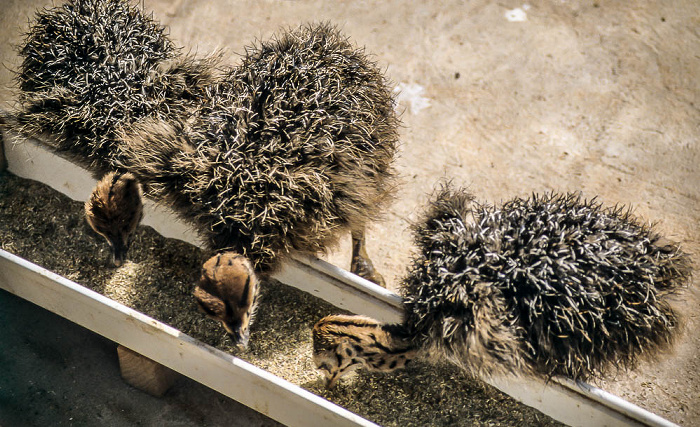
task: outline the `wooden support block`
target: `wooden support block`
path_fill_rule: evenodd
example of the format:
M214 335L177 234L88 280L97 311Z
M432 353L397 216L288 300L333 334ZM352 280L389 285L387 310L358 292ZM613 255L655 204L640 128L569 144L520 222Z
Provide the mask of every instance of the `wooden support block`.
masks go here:
M162 396L173 384L177 377L177 373L166 367L150 359L123 346L119 345L117 349L121 374L125 382L147 393L157 397Z

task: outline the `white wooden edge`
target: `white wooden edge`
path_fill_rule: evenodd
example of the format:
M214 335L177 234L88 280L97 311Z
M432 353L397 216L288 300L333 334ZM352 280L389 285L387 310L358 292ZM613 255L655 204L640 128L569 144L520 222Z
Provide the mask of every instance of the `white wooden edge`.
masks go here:
M370 422L320 397L233 356L203 343L173 328L38 266L0 249L0 287L20 297L36 304L189 377L284 424L292 426L327 425L350 426L376 426Z
M668 427L678 427L678 425L670 421L651 412L645 410L636 405L632 404L617 396L603 390L581 381L575 381L565 378L558 378L557 381L561 386L574 392L582 394L588 399L604 405L614 404L620 413L644 425Z
M524 404L535 408L557 420L573 426L608 426L627 425L674 426L676 424L589 384L556 378L545 385L536 381L513 377L485 379L486 381ZM401 319L401 297L349 272L317 258L295 256L274 276L277 280L305 291L350 312L368 315L381 321L396 322ZM87 171L52 153L37 142L25 141L20 144L12 144L5 137L5 151L9 171L21 177L37 180L50 186L76 200L86 200L96 182ZM201 246L201 242L193 231L177 219L173 213L166 208L146 202L144 224L151 226L164 236L183 240Z

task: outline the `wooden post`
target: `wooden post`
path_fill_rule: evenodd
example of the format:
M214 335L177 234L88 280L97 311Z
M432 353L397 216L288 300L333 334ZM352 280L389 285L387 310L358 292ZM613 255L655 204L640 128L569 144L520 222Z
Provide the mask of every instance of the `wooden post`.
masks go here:
M166 367L119 344L117 349L121 373L122 377L126 382L134 387L154 396L159 397L163 395L173 384L177 377L177 373Z

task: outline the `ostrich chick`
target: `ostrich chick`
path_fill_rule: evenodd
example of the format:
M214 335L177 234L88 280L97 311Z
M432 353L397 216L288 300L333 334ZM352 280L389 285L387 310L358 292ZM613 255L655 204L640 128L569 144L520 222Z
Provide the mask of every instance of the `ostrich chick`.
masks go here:
M93 230L104 237L110 245L111 251L111 263L118 268L124 263L130 243L130 238L143 217L142 191L141 186L131 173L110 172L99 181L85 205L86 218Z
M688 284L691 274L690 259L678 248L620 206L608 208L593 200L585 200L576 194L545 194L511 200L498 207L474 202L467 191L447 187L437 193L422 219L414 227L417 252L402 282L404 319L399 325L386 325L361 316L328 316L313 327L314 359L331 387L340 376L357 367L388 371L402 367L402 354L424 357L429 361L449 361L473 376L486 377L511 373L548 379L556 375L575 379L600 378L610 371L634 368L640 359L657 360L661 351L669 347L678 333L680 320L668 297Z
M210 81L202 105L184 114L143 119L123 129L117 151L117 165L133 172L146 187L150 198L173 208L184 221L193 225L209 248L216 251L231 250L249 258L256 272L262 275L273 274L290 255L316 256L333 248L342 233L352 232L353 243L352 272L381 285L385 283L367 255L364 232L366 226L381 217L396 188L393 163L398 142L398 126L393 97L386 78L363 50L356 47L336 28L328 24L319 24L288 31L249 49L241 64L222 73Z
M194 291L194 296L198 305L208 316L221 323L235 344L242 348L246 348L249 337L249 327L255 312L257 292L257 279L252 267L247 258L234 252L223 252L212 257L204 263L201 277Z

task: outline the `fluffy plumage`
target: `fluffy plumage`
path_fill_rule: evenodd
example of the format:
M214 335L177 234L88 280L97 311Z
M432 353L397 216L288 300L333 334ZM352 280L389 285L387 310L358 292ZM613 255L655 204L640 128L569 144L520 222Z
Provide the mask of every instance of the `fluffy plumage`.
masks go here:
M95 0L74 0L59 6L38 11L19 53L24 60L17 74L20 107L12 119L13 130L30 137L40 137L52 143L54 148L101 175L112 169L111 161L117 143L117 131L124 125L148 116L167 117L189 106L200 94L196 93L199 81L208 78L210 66L201 67L190 58L182 58L168 38L163 27L127 1Z
M558 375L584 379L593 375L602 375L610 368L632 368L643 355L653 355L671 343L678 326L678 319L666 297L688 282L690 275L690 260L675 245L661 238L650 225L641 224L626 208L618 206L610 208L576 194L548 194L514 199L498 207L474 203L467 192L445 188L438 193L422 221L414 228L419 253L402 285L405 298L406 322L416 343L473 371L487 374L500 371L533 371L544 376Z
M468 192L445 186L435 195L423 217L414 227L417 252L402 283L404 302L404 321L398 325L383 325L360 316L328 316L314 327L314 359L331 385L348 370L367 365L367 360L388 360L398 354L438 361L450 361L471 374L485 376L512 373L547 378L557 375L578 379L604 375L609 369L630 369L643 357L653 359L672 342L678 330L679 320L668 302L668 296L688 283L691 274L690 261L678 246L665 240L655 233L652 226L640 223L627 209L619 206L608 208L593 200L585 200L576 194L548 194L514 199L498 207L476 203ZM383 346L363 337L376 337L378 328L386 335ZM385 372L402 367L397 363L381 366Z
M163 27L126 1L96 0L72 0L61 6L39 11L20 52L24 60L18 74L20 109L10 118L15 131L44 140L99 175L114 169L131 171L141 181L148 196L171 207L197 228L212 249L236 251L249 257L259 272L269 272L279 265L279 259L293 250L313 254L324 251L344 230L363 231L364 224L382 211L393 188L392 160L396 150L398 121L395 114L393 96L380 69L333 27L322 23L288 31L248 49L240 65L224 68L218 55L202 59L182 56L168 39Z
M313 361L317 368L323 372L326 377L326 387L332 389L339 378L356 369L363 368L371 371L388 372L403 368L416 357L416 349L412 348L402 333L402 328L391 325L385 325L373 319L362 316L340 315L331 315L323 318L315 326L312 333L313 337Z
M224 252L213 256L204 263L201 276L194 291L194 296L199 307L210 317L220 322L226 330L234 343L244 348L248 345L249 333L249 327L255 314L257 295L257 279L248 259L236 253Z
M249 257L259 272L272 271L279 263L279 259L292 251L311 253L322 252L335 241L342 230L360 230L368 220L377 218L393 189L392 161L396 150L398 124L393 107L393 99L382 74L363 52L353 46L333 27L326 25L300 27L249 49L241 65L228 71L218 83L209 87L209 97L200 107L178 120L143 120L125 131L119 154L121 165L136 174L145 184L149 195L170 205L197 227L212 248L234 250Z
M271 40L248 49L240 65L224 68L219 54L200 59L181 55L166 36L164 29L126 0L72 0L61 6L39 11L20 52L24 60L18 74L20 108L6 119L10 127L24 136L38 138L100 175L112 170L127 171L142 183L147 196L172 208L196 229L211 250L240 253L250 260L256 272L267 276L291 252L318 254L333 244L344 230L353 232L353 271L379 283L383 282L364 250L364 225L377 218L390 198L394 185L392 163L396 150L398 120L394 111L394 100L383 74L362 50L352 45L338 30L328 24L312 25L284 32ZM215 310L228 301L224 286L206 291L200 286L195 297L239 339L243 339L233 323L241 316Z

